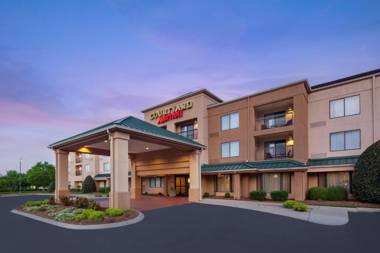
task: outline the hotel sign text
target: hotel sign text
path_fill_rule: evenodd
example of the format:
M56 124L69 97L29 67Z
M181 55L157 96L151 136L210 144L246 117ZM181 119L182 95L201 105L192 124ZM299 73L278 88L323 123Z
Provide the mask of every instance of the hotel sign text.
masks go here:
M173 119L180 118L183 116L183 111L186 110L191 109L193 106L193 102L190 100L183 103L172 106L159 110L156 111L150 114L150 120L154 120L158 118L158 124L160 124L168 121Z

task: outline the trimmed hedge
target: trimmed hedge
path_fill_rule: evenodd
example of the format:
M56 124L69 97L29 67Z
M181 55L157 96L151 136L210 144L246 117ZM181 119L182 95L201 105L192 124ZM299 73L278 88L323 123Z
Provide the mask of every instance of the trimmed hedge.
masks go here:
M96 192L96 185L95 181L91 176L87 176L83 182L82 187L82 192L85 193L91 193Z
M334 186L326 188L322 187L313 187L309 189L308 194L308 199L313 200L321 200L336 201L340 201L347 200L348 196L348 192L347 191L344 187L340 186Z
M289 192L280 190L278 191L273 191L271 192L271 196L272 200L277 201L286 201L288 198L288 193Z
M224 198L231 198L231 194L228 192L227 191L224 195Z
M352 191L356 199L363 201L376 203L380 203L380 140L379 140L367 148L360 156L355 166L352 178Z
M313 187L309 189L308 194L308 199L313 200L326 200L327 189L323 187Z
M340 201L347 200L348 195L347 191L344 187L340 186L336 186L332 187L328 187L327 189L326 196L326 200L333 201Z
M266 192L262 191L251 191L250 194L250 198L254 200L258 200L261 201L265 200L266 196Z
M203 197L204 198L209 198L210 196L208 192L204 192Z

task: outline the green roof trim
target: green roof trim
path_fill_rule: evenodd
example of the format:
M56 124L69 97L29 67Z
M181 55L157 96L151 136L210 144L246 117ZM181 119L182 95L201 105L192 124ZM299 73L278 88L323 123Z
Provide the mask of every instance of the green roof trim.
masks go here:
M110 173L104 173L100 174L95 175L94 179L95 177L95 179L100 178L110 178Z
M211 164L206 164L202 165L202 173L213 172L234 171L251 170L255 170L278 169L306 169L306 165L301 162L293 160L268 160L264 161L258 161L234 163Z
M359 157L357 154L356 156L352 156L334 157L323 158L313 159L309 159L307 165L308 166L323 166L342 165L355 165Z
M341 157L333 157L314 159L309 159L306 164L295 160L268 160L262 161L242 162L232 163L210 164L206 164L202 165L202 173L235 171L254 170L277 169L281 170L282 169L306 169L307 167L320 166L348 165L355 165L359 157L360 156L345 156Z
M100 126L81 133L49 145L49 149L57 145L76 140L77 139L101 132L113 128L120 128L134 132L145 134L165 139L183 143L201 148L205 148L205 146L188 138L167 130L159 127L147 122L129 115L128 117L122 118Z
M100 178L110 178L111 174L110 176L110 173L103 173L95 175L94 179L95 177L95 179ZM131 176L131 171L129 171L128 174L128 176Z

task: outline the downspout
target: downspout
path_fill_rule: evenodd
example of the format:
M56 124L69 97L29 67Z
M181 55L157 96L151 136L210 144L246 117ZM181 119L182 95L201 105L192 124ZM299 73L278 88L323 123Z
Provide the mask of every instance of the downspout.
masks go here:
M248 104L247 107L247 130L248 144L247 153L247 157L246 161L249 161L250 149L251 138L250 133L251 132L250 129L250 96L248 96L247 103Z
M373 121L372 130L372 143L376 142L375 141L375 123L376 109L376 105L375 82L375 75L373 75L372 78L372 123Z

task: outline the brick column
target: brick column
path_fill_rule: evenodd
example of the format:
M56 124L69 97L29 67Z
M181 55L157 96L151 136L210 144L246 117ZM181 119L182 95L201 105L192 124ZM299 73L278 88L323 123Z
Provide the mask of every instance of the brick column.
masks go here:
M200 200L201 198L201 189L200 182L201 172L200 157L201 151L193 151L190 155L190 182L189 197L189 201L196 202Z
M60 201L60 197L65 196L69 196L68 181L68 152L67 152L60 150L55 150L56 161L55 186L55 199L58 203Z
M111 189L109 203L109 207L116 207L126 209L130 208L130 197L128 177L128 173L130 169L128 146L129 142L129 136L130 135L118 132L110 134L110 143L111 165Z
M307 186L307 172L305 171L297 171L295 172L294 173L294 189L292 190L294 193L294 199L300 201L301 201L305 200L306 196Z
M241 199L241 179L240 174L233 174L233 195L234 199L238 200Z

